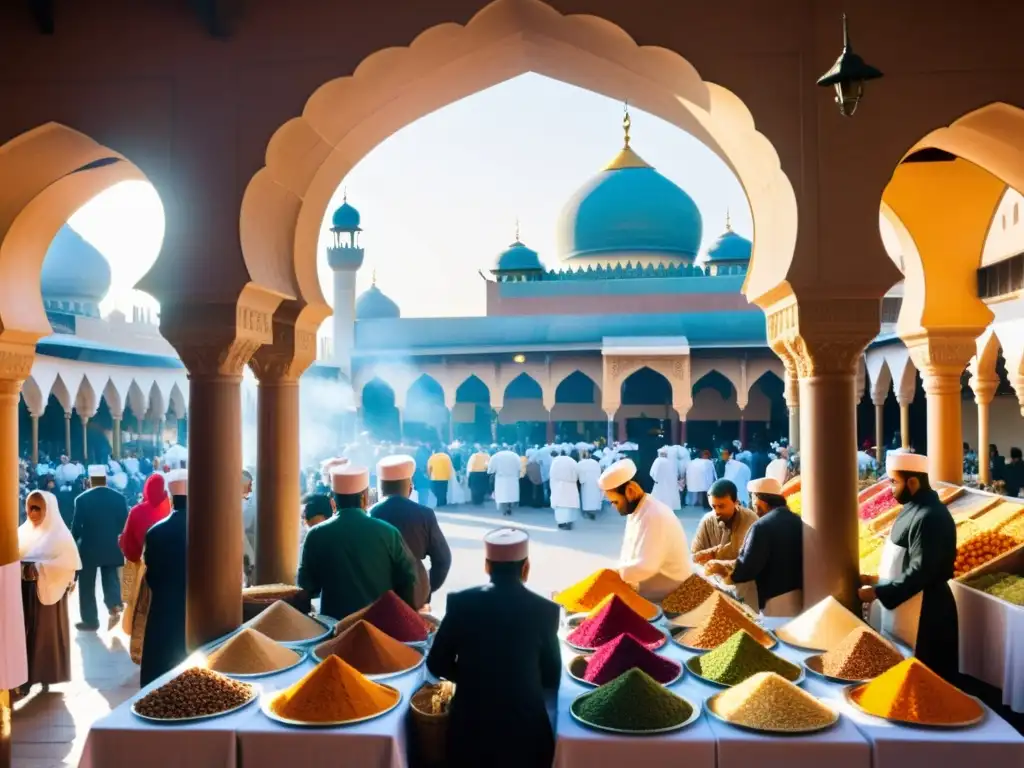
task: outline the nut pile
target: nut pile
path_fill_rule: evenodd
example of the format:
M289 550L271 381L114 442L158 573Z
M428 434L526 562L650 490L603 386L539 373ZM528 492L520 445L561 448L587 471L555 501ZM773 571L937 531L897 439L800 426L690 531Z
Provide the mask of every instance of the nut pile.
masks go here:
M251 685L235 681L211 670L195 667L186 670L172 680L148 694L135 703L134 708L139 715L157 719L174 720L219 714L244 704L255 695Z
M674 590L662 600L661 606L664 611L672 613L686 613L697 607L716 591L713 586L696 574L692 574Z
M827 675L848 680L866 680L874 678L903 661L903 655L886 640L868 627L861 627L852 631L836 648L821 656L822 671Z

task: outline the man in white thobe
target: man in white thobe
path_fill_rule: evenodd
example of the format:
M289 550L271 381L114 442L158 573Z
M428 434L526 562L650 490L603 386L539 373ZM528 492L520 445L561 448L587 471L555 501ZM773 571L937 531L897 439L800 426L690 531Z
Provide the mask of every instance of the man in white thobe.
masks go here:
M654 483L652 492L655 497L674 511L678 511L681 507L679 488L678 464L674 456L670 456L671 449L666 445L658 450L658 455L652 464L650 471L650 475Z
M578 476L577 463L571 456L565 455L553 456L550 473L551 495L551 505L554 511L555 519L559 529L566 530L571 530L575 521L579 518L581 502L578 484Z
M701 506L707 508L708 503L706 493L716 479L714 465L706 450L701 457L692 459L688 464L686 474L687 504L691 506Z
M675 450L675 458L678 470L678 476L680 480L680 490L684 484L688 467L691 460L691 453L689 448L685 444L681 446L679 445L674 446Z
M619 564L617 569L621 577L648 600L659 602L683 582L691 573L690 555L682 525L670 508L644 491L635 480L637 470L633 460L623 459L604 472L599 479L599 485L621 516L627 517Z
M737 489L740 503L745 506L749 506L750 500L747 486L751 479L751 470L749 466L733 457L728 449L723 448L721 453L722 471L722 478L732 481Z
M500 450L491 457L487 468L488 473L495 476L494 485L494 498L498 511L505 516L511 516L513 506L519 502L519 485L521 465L520 458L517 454L509 450Z
M583 516L594 521L602 506L602 494L597 482L602 470L597 461L590 457L588 450L582 450L581 458L577 464L577 472L580 488L581 507Z
M70 462L69 457L63 454L60 458L60 463L55 473L55 480L58 488L69 486L82 474L81 468L77 464Z

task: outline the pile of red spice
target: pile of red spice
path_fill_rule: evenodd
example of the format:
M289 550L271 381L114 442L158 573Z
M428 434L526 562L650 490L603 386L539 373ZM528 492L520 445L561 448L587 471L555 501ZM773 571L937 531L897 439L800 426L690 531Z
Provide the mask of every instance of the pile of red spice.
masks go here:
M602 685L613 680L630 669L638 668L660 683L668 683L679 675L682 667L676 662L665 658L650 650L630 634L622 634L601 646L588 661L584 679L596 685Z
M421 642L428 638L430 625L414 610L393 592L389 590L375 601L360 617L400 642Z
M893 494L891 488L886 488L869 499L859 506L859 518L864 521L871 520L890 509L898 505L898 503Z
M567 638L568 642L577 647L587 649L595 649L623 634L633 635L638 641L650 648L660 647L665 641L665 635L633 610L617 596L613 596L599 612L583 621Z

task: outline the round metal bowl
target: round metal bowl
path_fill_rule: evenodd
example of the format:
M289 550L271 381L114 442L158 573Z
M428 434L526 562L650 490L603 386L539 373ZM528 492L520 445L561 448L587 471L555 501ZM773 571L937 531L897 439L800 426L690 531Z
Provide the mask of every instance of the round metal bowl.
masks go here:
M686 650L699 654L703 654L714 649L700 648L683 643L681 639L684 634L692 629L687 627L670 627L669 633L673 642L680 647ZM772 645L764 645L762 642L762 646L768 650L773 650L778 646L778 641L774 634L767 630L763 630L772 641Z
M729 688L736 684L731 685L722 683L703 676L700 672L698 666L701 656L693 656L685 662L685 667L689 673L706 684L719 688ZM801 685L805 680L804 670L799 666L786 660L797 672L797 678L789 680L796 685Z
M419 655L417 662L413 665L407 668L393 672L383 673L368 674L360 672L367 678L376 681L400 676L420 668L425 662L426 656L423 650L419 648L413 648ZM314 648L309 654L318 664L326 659L320 656Z
M420 641L410 641L403 643L409 646L425 652L431 645L435 635L440 625L440 620L429 614L420 614L420 617L430 626L426 640Z
M844 688L844 700L860 713L879 720L910 727L931 730L956 730L976 726L985 720L987 712L985 706L977 697L969 696L978 705L980 713L976 718L956 723L929 723L914 721L891 717L878 716L863 709L855 697L855 693L866 684L862 683L854 685L849 685Z
M294 669L303 663L310 653L306 648L288 646L290 650L296 651L298 659L293 663L285 667L271 671L259 673L251 673L247 674L243 673L223 672L215 670L228 677L244 681L269 677Z
M583 676L585 673L589 657L584 655L576 655L569 660L565 666L567 672L572 679L582 685L597 688L598 684L586 680ZM684 671L684 667L673 659L669 659L679 667L679 671L675 677L668 681L660 684L666 687L673 685L683 677Z
M700 718L702 710L701 704L680 696L692 709L691 715L684 721L670 727L648 730L638 730L618 729L593 723L580 716L576 711L579 703L584 697L588 696L593 692L585 692L575 698L570 706L570 714L574 720L587 728L595 730L623 735L643 737L674 732L690 726Z
M564 628L560 634L561 640L570 648L582 654L592 654L598 648L589 648L576 645L569 640L568 635L572 633L568 628ZM662 635L661 640L654 644L643 644L650 650L657 650L665 646L669 638L665 630L661 627L655 627Z
M378 684L395 692L397 697L393 704L384 710L365 717L342 721L326 722L309 722L292 720L278 715L271 710L270 703L274 697L281 692L277 692L269 697L265 695L261 699L260 708L264 715L280 724L298 728L315 729L343 727L355 725L379 718L393 711L402 701L402 693L397 689L382 683Z
M250 705L258 696L260 692L259 688L253 684L250 697L243 703L221 712L184 718L169 719L152 717L139 713L136 709L136 705L143 696L141 696L131 705L130 710L136 717L146 722L159 725L170 726L189 724L223 717L236 712Z
M804 668L813 675L822 679L846 685L854 684L855 685L867 682L874 678L857 679L845 678L829 675L822 671L822 656L825 654L816 654L806 658L803 663Z
M820 703L831 711L833 715L832 720L825 724L798 730L785 730L763 729L732 722L726 719L716 711L716 700L723 694L719 693L705 699L705 703L708 714L720 722L737 729L760 734L776 736L801 736L821 732L834 727L839 720L839 712L831 705L818 699Z

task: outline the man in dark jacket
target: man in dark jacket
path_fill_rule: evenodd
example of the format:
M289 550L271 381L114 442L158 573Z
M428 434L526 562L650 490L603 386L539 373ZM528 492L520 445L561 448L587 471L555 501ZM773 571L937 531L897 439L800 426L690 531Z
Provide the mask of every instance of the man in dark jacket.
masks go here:
M894 497L903 505L894 522L883 552L879 576L862 575L859 596L865 604L877 599L883 609L882 626L914 649L914 656L953 685L959 684L959 639L957 606L948 583L953 577L956 552L956 525L948 509L930 486L928 459L925 455L900 453L887 455L886 466Z
M554 757L554 737L544 695L557 691L562 671L558 637L559 607L527 589L523 582L529 577L528 535L522 530L507 528L489 532L484 538L489 584L448 595L446 612L428 656L427 665L432 674L456 683L456 692L451 704L448 763L451 768L549 768Z
M170 670L187 657L185 616L186 612L187 470L179 469L170 472L166 478L172 501L172 512L148 530L145 537L144 560L146 567L145 579L151 595L146 621L141 666L140 682L143 687Z
M720 560L714 560L707 564L707 573L729 576L733 583L740 584L752 581L756 584L759 607L766 616L795 616L802 608L802 591L803 581L802 558L803 525L801 519L786 506L780 483L774 477L750 481L747 487L759 518L748 530L739 554L732 567Z
M95 631L99 629L98 613L95 590L97 569L100 573L104 602L108 610L108 629L112 629L119 622L122 602L119 569L125 563L117 539L125 526L128 514L127 502L122 494L106 486L106 465L89 466L90 488L75 499L72 533L78 547L82 563L79 581L79 597L81 621L75 627L81 631Z
M336 618L343 618L371 604L390 589L411 607L414 602L415 574L400 532L387 522L370 518L366 513L370 472L365 468L347 464L332 470L331 479L336 511L330 519L310 529L303 543L296 583L314 598L321 595L321 613Z
M451 551L437 521L434 510L408 499L412 489L412 479L416 465L413 457L405 455L393 455L378 461L377 471L382 499L368 511L371 517L389 523L399 531L409 551L417 579L416 595L413 606L418 610L429 602L431 594L441 588L451 567ZM430 557L429 577L422 560Z

